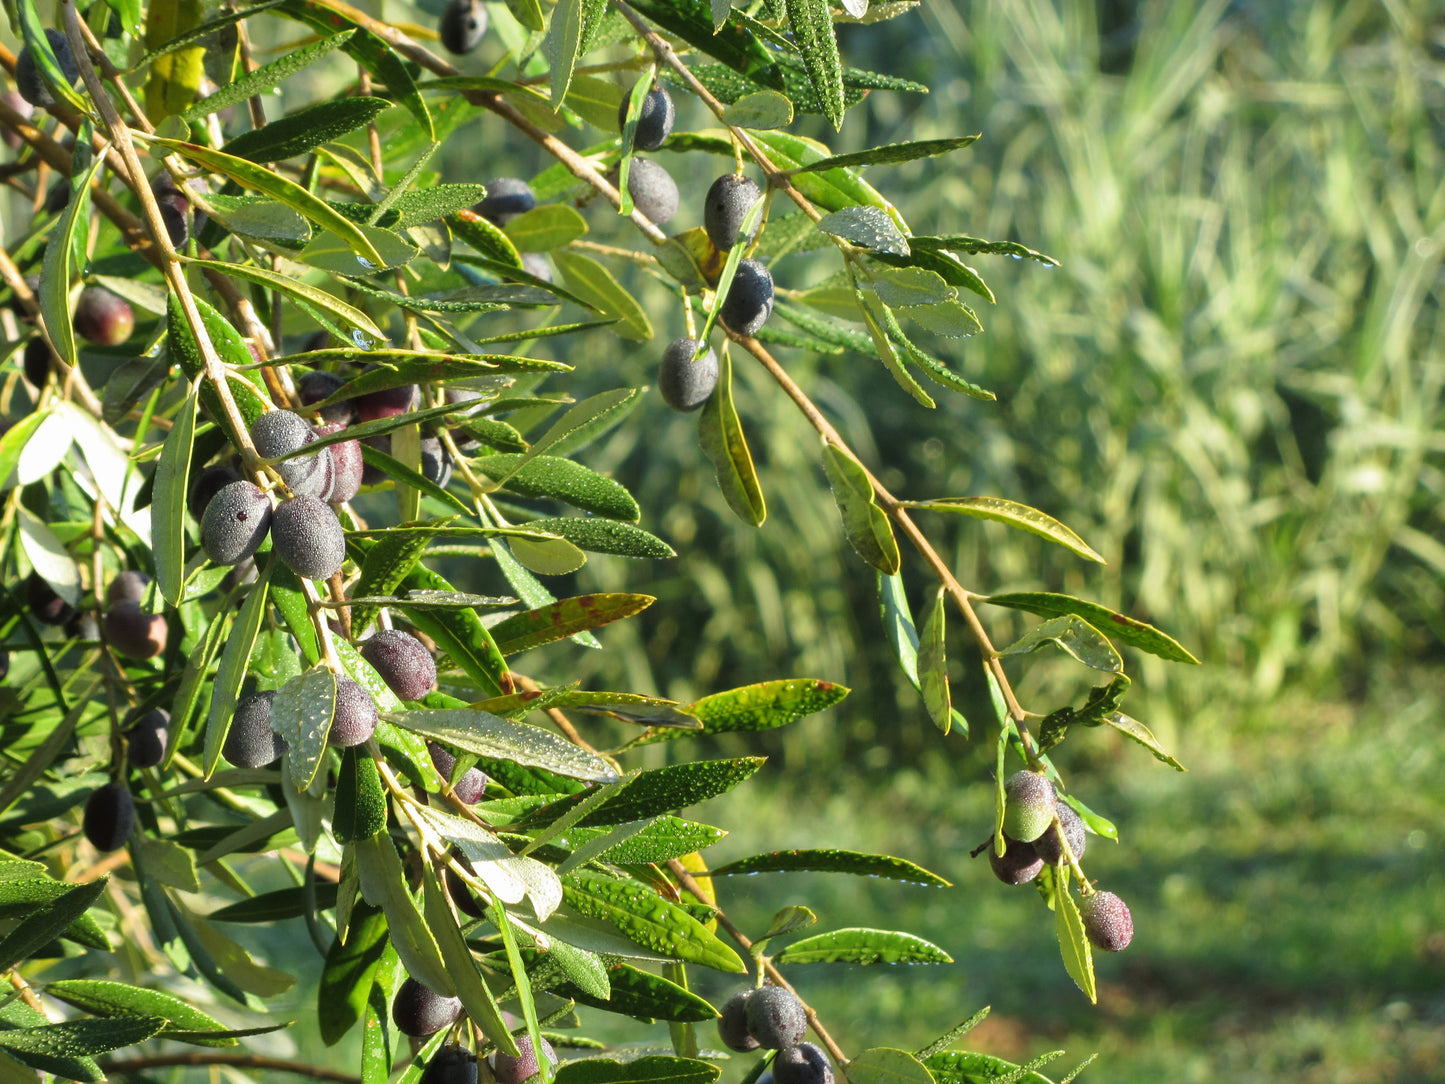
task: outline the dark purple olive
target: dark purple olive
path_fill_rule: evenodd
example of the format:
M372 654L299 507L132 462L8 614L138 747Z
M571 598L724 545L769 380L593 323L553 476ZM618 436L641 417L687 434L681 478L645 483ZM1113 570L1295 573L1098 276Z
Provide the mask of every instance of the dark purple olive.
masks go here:
M133 768L149 768L158 766L163 760L169 732L170 714L163 709L155 708L137 716L134 711L127 717L128 727L125 731L127 746L127 762Z
M101 852L112 852L124 846L134 827L135 817L134 801L128 789L122 783L112 782L95 790L86 803L83 815L83 834Z
M129 339L134 329L134 313L129 303L104 287L92 286L83 289L77 300L73 318L73 326L76 333L89 341L101 346L117 346Z
M635 130L634 149L648 151L659 149L671 134L675 120L675 108L672 98L666 89L660 85L652 88L644 99ZM631 93L620 104L618 118L619 130L625 126L627 108Z
M419 1038L432 1035L455 1022L461 1012L461 1001L454 997L445 997L435 993L415 978L407 978L398 990L392 1004L393 1020L399 1031L406 1035Z
M120 655L137 660L154 658L164 652L168 636L168 626L164 616L145 612L135 599L123 599L107 609L101 618L100 631L107 643Z
M417 701L436 688L437 678L435 663L431 655L420 641L407 633L397 630L381 630L360 645L360 654L377 672L395 695L403 701Z

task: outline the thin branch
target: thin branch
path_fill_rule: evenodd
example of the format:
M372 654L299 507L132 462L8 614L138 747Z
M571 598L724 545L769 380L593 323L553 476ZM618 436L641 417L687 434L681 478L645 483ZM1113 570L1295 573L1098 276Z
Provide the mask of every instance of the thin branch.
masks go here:
M680 885L702 903L714 909L718 924L747 952L751 951L752 941L735 926L713 899L698 883L693 875L676 858L668 861L669 871L677 878ZM811 1026L834 1060L841 1067L845 1067L849 1061L840 1047L823 1026L817 1012L799 997ZM764 959L764 969L773 983L797 995L796 991L769 960Z
M239 1054L218 1054L196 1052L146 1056L117 1060L103 1059L98 1064L107 1075L124 1075L157 1068L223 1066L288 1073L317 1080L339 1082L343 1084L360 1084L361 1077L311 1064L255 1055Z

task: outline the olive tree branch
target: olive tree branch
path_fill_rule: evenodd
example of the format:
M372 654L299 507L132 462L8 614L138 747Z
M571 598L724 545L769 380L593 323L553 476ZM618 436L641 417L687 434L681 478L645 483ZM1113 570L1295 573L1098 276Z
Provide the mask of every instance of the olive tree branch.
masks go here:
M361 1077L311 1064L250 1054L218 1054L199 1052L169 1054L142 1056L124 1059L102 1059L99 1063L102 1071L109 1075L125 1075L157 1068L223 1066L288 1073L317 1080L339 1082L343 1084L360 1084Z
M670 859L667 864L669 870L677 879L680 885L702 903L714 909L718 923L746 953L751 951L752 942L727 916L718 906L716 902L698 883L693 874L676 859ZM845 1067L848 1060L841 1048L824 1027L816 1011L799 997L811 1026L834 1060L841 1067ZM797 996L797 992L770 961L764 958L763 963L764 970L772 981Z

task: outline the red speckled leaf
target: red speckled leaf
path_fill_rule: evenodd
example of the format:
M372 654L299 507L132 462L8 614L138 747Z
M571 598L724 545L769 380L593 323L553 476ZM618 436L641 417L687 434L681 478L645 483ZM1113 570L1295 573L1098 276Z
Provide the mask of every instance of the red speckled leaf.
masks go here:
M552 642L636 614L656 601L652 596L637 594L603 593L572 597L510 617L492 627L491 632L502 655L509 655Z

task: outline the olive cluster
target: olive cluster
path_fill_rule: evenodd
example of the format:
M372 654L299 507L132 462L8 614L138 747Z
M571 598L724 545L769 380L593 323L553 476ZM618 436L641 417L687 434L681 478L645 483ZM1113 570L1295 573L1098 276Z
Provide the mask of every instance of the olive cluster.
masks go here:
M997 855L992 835L986 843L990 864L996 876L1006 884L1019 885L1035 880L1046 864L1053 866L1064 864L1070 855L1076 861L1082 858L1088 841L1083 821L1071 806L1059 799L1052 783L1039 773L1021 769L1005 780L1005 810L1003 823L1004 853ZM1120 951L1130 943L1133 933L1132 918L1125 903L1112 892L1091 891L1080 899L1080 913L1087 936L1094 945L1106 951Z
M832 1084L834 1077L832 1066L825 1053L816 1044L802 1041L807 1027L806 1009L795 994L783 987L767 985L735 993L724 1005L718 1023L719 1037L730 1049L744 1053L762 1048L778 1051L770 1064L774 1084Z
M463 1013L459 998L439 995L415 978L408 978L400 986L392 1001L392 1019L399 1032L414 1038L426 1038L454 1025ZM455 1042L440 1048L428 1064L423 1080L429 1084L475 1084L478 1075L476 1057L465 1047ZM495 1050L486 1057L492 1079L498 1084L521 1084L539 1071L538 1057L529 1035L520 1035L516 1037L519 1054L514 1057ZM550 1042L542 1037L540 1044L543 1056L554 1065L560 1060ZM509 1027L515 1023L508 1018Z

